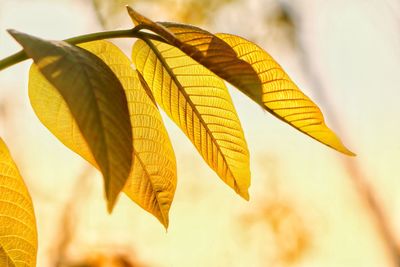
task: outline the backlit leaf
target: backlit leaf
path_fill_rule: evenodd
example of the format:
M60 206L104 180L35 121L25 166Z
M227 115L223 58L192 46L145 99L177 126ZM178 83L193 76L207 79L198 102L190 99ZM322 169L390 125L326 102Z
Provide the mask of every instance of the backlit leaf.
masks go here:
M35 217L31 198L22 178L3 140L0 137L0 229L0 266L9 267L20 267L24 266L31 267L36 266L37 242L37 234Z
M104 179L106 196L108 201L108 209L110 213L118 195L123 188L130 172L132 161L132 131L130 123L129 112L125 94L121 84L118 79L106 64L94 55L81 48L59 41L47 41L25 34L14 31L9 31L12 35L23 47L28 56L32 58L40 71L46 78L58 91L65 101L91 151L96 162L103 175Z
M114 45L105 41L97 41L79 45L83 48L96 55L108 65L122 83L127 98L131 121L133 137L133 166L124 190L126 194L138 204L158 218L167 228L168 224L168 214L173 198L176 186L176 166L174 153L167 133L164 127L162 119L156 106L152 101L151 93L138 73L132 69L130 60ZM96 166L94 159L65 102L55 88L49 84L33 64L30 72L29 93L31 104L40 120L58 139L68 147Z
M129 7L128 12L135 23L160 35L169 43L175 46L222 78L229 82L240 90L273 115L316 140L336 150L348 155L355 155L345 147L336 135L325 123L322 113L316 104L303 93L299 89L274 59L266 52L256 45L240 37L226 34L219 34L215 35L197 27L188 25L166 22L154 22L138 13Z
M129 14L134 22L141 25L146 28L155 32L161 36L169 43L175 46L219 76L239 88L252 88L252 92L261 96L261 82L256 73L250 64L238 58L235 52L230 46L214 35L206 31L194 26L182 24L166 22L154 22L133 10L132 8L128 7Z
M324 119L323 114L317 105L299 89L282 68L268 53L253 43L243 38L229 34L217 34L217 36L232 47L237 54L238 58L247 62L252 66L261 80L262 88L262 92L261 96L254 94L246 87L239 88L252 99L278 118L304 133L326 145L345 154L354 156L354 154L345 147L333 131L326 126Z
M220 34L216 36L203 30L193 26L171 23L160 23L168 29L183 44L178 47L190 56L239 89L266 110L283 121L320 142L332 148L348 155L355 155L345 147L336 135L325 123L322 113L316 104L303 93L299 89L274 59L266 52L256 45L240 37Z
M134 45L132 55L133 61L150 87L157 102L188 137L210 167L219 175L221 179L243 197L248 200L248 188L250 184L249 155L247 145L245 141L241 125L224 82L210 71L186 55L177 48L161 42L147 40L145 41L139 40Z

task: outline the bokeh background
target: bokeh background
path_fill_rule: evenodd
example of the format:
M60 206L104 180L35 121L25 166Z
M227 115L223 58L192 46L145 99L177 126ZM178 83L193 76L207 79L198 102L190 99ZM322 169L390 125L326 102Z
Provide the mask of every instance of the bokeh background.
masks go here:
M125 197L121 197L112 215L107 214L100 174L56 140L34 115L27 96L28 61L0 72L0 134L8 144L32 195L37 218L39 238L38 267L171 266L256 266L359 267L400 266L400 140L399 106L400 62L400 3L396 0L176 0L0 0L0 58L6 57L20 48L4 30L12 28L48 39L62 39L91 32L132 27L123 5L128 4L154 20L183 22L203 27L212 32L226 32L240 35L262 46L282 65L303 91L318 103L325 115L328 123L342 138L345 144L359 155L355 158L348 158L318 143L281 122L262 110L234 88L230 90L245 131L251 155L252 185L250 189L251 201L245 202L218 179L175 125L164 116L175 149L178 165L178 187L172 208L168 233L155 219ZM134 39L114 41L129 55Z

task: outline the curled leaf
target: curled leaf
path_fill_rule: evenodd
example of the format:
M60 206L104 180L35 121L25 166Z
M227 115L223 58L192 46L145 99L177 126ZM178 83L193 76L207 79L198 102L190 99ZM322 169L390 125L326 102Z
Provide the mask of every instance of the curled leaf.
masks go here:
M168 213L173 199L176 186L176 166L174 153L157 107L152 101L152 97L142 80L139 73L132 69L130 60L114 45L105 41L97 41L79 45L84 49L96 55L106 63L122 83L127 98L133 135L133 166L123 191L138 204L157 218L167 227L168 223ZM31 104L36 114L43 124L63 143L98 168L89 148L64 100L55 88L38 72L37 68L34 64L30 70L29 93Z
M157 102L165 111L168 115L181 129L191 141L209 166L218 174L221 179L243 197L248 200L248 188L250 184L249 153L240 122L224 82L210 71L186 55L177 48L161 42L146 40L147 41L138 40L133 47L132 56L134 63L143 76L152 91Z
M37 234L35 217L31 198L17 167L12 158L4 141L0 137L0 229L0 266L25 266L32 267L36 266L37 242Z

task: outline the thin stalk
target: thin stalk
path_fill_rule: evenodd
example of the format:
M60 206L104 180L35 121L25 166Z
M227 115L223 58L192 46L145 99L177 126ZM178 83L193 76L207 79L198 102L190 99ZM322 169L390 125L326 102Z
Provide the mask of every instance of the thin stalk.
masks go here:
M388 215L384 207L373 188L369 183L364 171L366 168L362 164L355 160L341 157L341 161L345 170L347 171L359 195L369 210L371 216L375 222L377 229L385 244L393 266L400 267L400 249L398 241L389 221ZM335 115L334 109L329 96L329 90L324 84L317 72L316 69L311 60L310 52L307 46L302 40L299 34L299 31L294 28L294 39L298 47L298 49L303 68L310 81L314 84L313 88L317 88L319 89L317 93L321 101L324 105L327 113L329 113L332 123L342 134L344 136L344 130L339 130L342 128L340 122ZM301 14L296 13L296 9L290 5L286 6L282 5L281 7L286 11L288 16L294 21L294 25L301 25Z
M101 32L92 33L78 36L63 40L66 42L74 45L87 42L98 40L117 38L137 38L144 39L142 38L150 39L162 42L166 42L165 40L157 35L145 32L139 32L143 28L139 25L134 28L126 30L105 31ZM0 71L25 60L29 58L28 57L25 52L22 50L1 60L0 61Z

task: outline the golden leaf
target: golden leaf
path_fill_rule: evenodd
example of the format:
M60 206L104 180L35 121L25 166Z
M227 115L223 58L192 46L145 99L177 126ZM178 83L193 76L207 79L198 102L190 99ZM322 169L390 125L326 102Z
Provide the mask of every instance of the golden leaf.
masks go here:
M282 68L268 53L253 43L243 38L229 34L218 34L216 35L234 49L237 54L238 58L249 63L256 72L261 81L262 87L261 95L252 94L249 88L244 87L238 88L276 117L316 140L334 149L348 155L354 156L355 154L346 148L335 134L325 123L322 112L316 104L299 89Z
M155 32L165 39L170 44L178 48L197 61L222 78L239 88L245 87L253 89L256 94L260 94L261 90L261 82L256 73L250 64L238 58L234 50L226 43L214 35L206 31L194 26L182 24L166 22L154 22L133 10L132 8L128 7L128 12L135 24L139 25Z
M12 158L4 141L0 137L0 229L0 266L10 266L14 267L25 266L32 267L36 266L37 242L37 234L35 217L31 198L17 167Z
M137 24L158 34L171 44L175 46L222 78L229 82L240 90L273 115L316 140L336 150L348 155L354 156L355 154L346 148L332 130L328 128L324 121L322 113L316 104L303 93L299 89L274 59L266 52L256 45L240 37L227 34L213 34L197 27L188 25L166 22L154 22L128 7L128 12L135 24Z
M143 208L153 214L166 228L168 224L168 214L173 198L176 186L176 167L175 156L167 133L164 127L162 119L156 106L152 101L151 93L146 86L139 73L132 69L130 60L114 45L105 41L97 41L79 45L83 48L96 55L106 63L122 83L128 101L133 137L133 166L123 191L133 200ZM63 143L95 166L97 165L70 111L58 91L38 72L34 64L31 69L29 87L29 95L32 106L36 114L45 126Z
M106 195L108 202L108 210L111 211L120 192L123 188L130 172L132 161L132 132L127 102L123 88L118 79L106 64L97 57L83 49L69 44L65 42L47 41L25 34L14 31L9 32L23 47L27 55L32 58L40 71L46 78L58 91L65 101L83 136L89 147L91 152L103 175Z
M165 110L168 115L182 130L191 141L209 166L218 174L221 179L243 197L248 200L248 188L250 184L249 155L247 146L239 120L227 89L223 81L211 72L176 48L167 44L155 41L145 40L138 40L134 45L132 55L134 63L149 85L158 104Z

